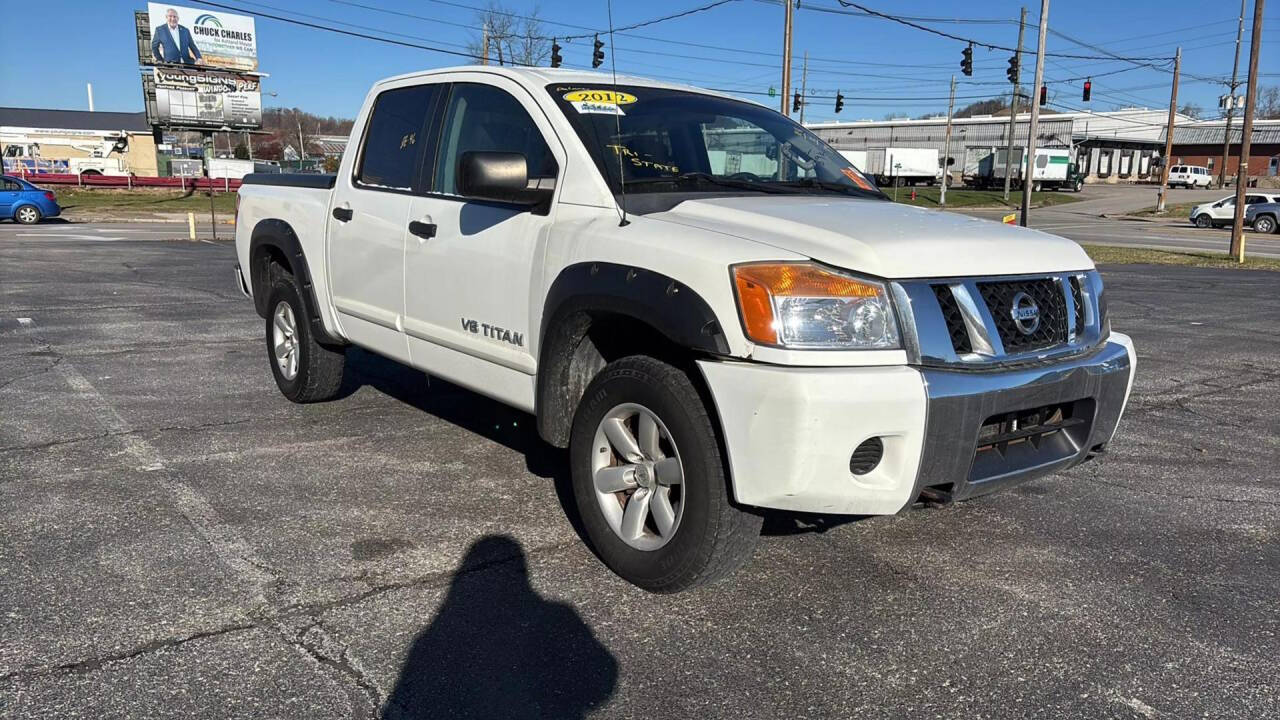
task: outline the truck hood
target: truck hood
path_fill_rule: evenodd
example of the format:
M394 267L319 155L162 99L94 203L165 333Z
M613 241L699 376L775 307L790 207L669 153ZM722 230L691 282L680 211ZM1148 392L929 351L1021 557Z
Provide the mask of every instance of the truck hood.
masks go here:
M731 235L802 255L830 265L890 279L1042 273L1092 269L1093 263L1080 246L1071 240L1033 230L949 212L926 210L880 200L808 195L782 196L750 196L688 200L665 212L650 214L647 218Z

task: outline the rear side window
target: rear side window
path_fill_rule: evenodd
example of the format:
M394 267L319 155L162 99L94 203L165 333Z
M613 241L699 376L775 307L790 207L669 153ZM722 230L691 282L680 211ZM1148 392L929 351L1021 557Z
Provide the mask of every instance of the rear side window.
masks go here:
M16 182L11 180L4 180L2 185L2 189L8 191L20 191L24 188Z
M423 161L423 154L430 145L426 128L434 104L440 92L440 85L420 85L385 91L377 96L364 137L356 182L369 188L411 192Z
M516 99L500 88L481 84L459 83L453 85L443 123L433 190L440 193L457 194L456 174L459 160L466 151L516 152L525 155L529 179L556 177L557 165L545 140L530 116Z

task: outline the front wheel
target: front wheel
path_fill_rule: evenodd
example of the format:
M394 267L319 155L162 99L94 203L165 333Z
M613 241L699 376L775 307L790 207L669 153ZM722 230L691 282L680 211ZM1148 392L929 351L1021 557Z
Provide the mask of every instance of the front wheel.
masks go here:
M1254 231L1263 234L1270 234L1276 231L1277 223L1273 217L1269 216L1263 216L1256 219L1253 227Z
M1195 225L1200 228L1211 228L1213 224L1212 219L1207 213L1202 213L1195 218Z
M16 210L14 216L17 222L28 225L32 225L38 223L42 217L39 209L31 205L23 205Z
M646 356L630 356L608 364L590 384L576 413L569 445L575 501L588 539L603 562L620 577L646 590L659 593L678 592L728 575L748 562L758 539L763 518L731 505L728 480L717 435L706 405L687 374L674 366Z

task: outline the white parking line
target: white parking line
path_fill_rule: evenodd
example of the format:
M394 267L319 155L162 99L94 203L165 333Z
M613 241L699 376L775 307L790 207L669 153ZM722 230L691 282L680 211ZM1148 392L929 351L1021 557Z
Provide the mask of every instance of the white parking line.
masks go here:
M217 558L229 567L239 578L253 589L260 603L267 603L265 595L274 579L249 545L229 526L223 523L217 512L201 494L191 487L171 477L157 448L141 436L94 386L66 360L52 367L88 407L90 414L109 435L120 439L126 453L137 465L136 470L148 473L171 497L178 510L190 523L198 536L207 543ZM31 318L19 318L19 323L30 332L36 326ZM32 333L28 338L38 345L48 345Z

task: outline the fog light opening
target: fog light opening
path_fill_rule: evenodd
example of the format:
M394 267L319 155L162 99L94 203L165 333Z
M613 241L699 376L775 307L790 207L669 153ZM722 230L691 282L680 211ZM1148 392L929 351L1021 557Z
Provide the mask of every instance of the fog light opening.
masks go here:
M849 465L851 473L858 476L865 475L875 469L881 461L883 454L883 443L880 437L871 437L859 444L852 454Z

